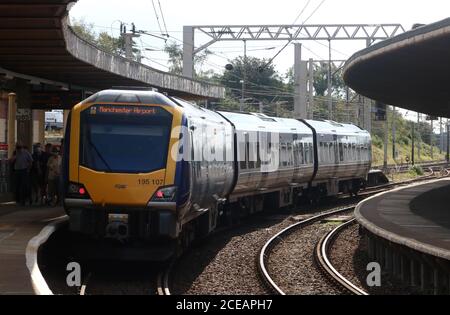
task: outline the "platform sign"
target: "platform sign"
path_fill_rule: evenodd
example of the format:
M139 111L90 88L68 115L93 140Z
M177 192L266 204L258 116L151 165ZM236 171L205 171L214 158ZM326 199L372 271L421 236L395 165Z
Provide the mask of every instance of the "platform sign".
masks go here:
M82 91L47 91L43 92L32 92L32 109L41 110L45 110L64 109L68 110L73 108L77 104L82 101Z

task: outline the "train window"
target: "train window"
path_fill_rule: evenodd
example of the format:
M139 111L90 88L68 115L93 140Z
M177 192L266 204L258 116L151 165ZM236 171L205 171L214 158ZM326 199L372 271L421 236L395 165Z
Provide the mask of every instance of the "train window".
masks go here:
M305 164L305 151L303 145L303 143L299 143L300 147L299 146L300 160L300 164L303 164L301 165Z
M341 162L344 162L344 152L343 143L339 143L339 157Z
M154 115L129 115L125 120L123 115L103 114L98 110L94 110L97 106L82 112L80 124L80 164L95 171L115 173L134 173L151 172L166 168L172 122L172 115L165 110L154 107ZM103 108L114 108L114 106L105 106ZM135 107L137 108L148 109L144 107Z
M308 162L306 163L310 164L313 163L313 147L311 143L308 143Z
M260 141L257 141L257 151L256 153L257 155L256 168L259 169L261 168L261 162L260 147Z
M310 164L314 162L314 154L313 145L311 142L309 145L309 152L310 158L309 160Z
M351 160L351 161L355 161L355 144L352 143L350 146Z
M324 147L322 141L319 146L319 155L318 153L319 162L322 163L324 162Z
M352 150L351 145L352 144L347 144L347 161L351 162L352 161L351 148Z
M250 169L255 169L254 152L253 142L251 146L250 147L249 134L246 134L245 139L246 137L246 158L248 162L248 168Z
M345 162L347 159L347 154L346 149L347 151L346 143L342 143L343 153L343 161Z
M228 143L227 139L227 135L228 135L227 131L224 127L222 131L223 136L222 141L222 160L224 163L225 165L228 161L227 160L227 152L228 148L227 143Z
M294 166L298 166L299 165L298 160L298 141L296 140L294 140L293 145L293 158Z
M240 169L244 170L247 169L247 149L245 139L243 145L240 145L240 155L239 153L240 159Z
M292 143L287 143L287 150L288 164L289 166L293 166L293 147Z
M333 159L333 145L332 143L328 143L328 162L331 163L332 163Z
M283 150L283 145L281 142L279 145L279 166L281 167L283 164L284 157Z
M281 143L281 158L282 166L286 167L288 165L287 158L287 147L286 143Z
M302 165L307 164L307 155L308 153L307 148L307 144L305 143L301 143L302 155Z
M194 140L193 131L190 131L189 143L190 149L190 153L191 157L190 161L194 161L195 156L194 149Z
M351 162L352 160L351 149L352 151L351 144L347 144L347 161Z

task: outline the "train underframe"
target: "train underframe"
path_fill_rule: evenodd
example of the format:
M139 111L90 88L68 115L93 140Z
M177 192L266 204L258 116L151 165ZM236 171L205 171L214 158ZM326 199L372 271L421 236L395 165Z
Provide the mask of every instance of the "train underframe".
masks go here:
M106 239L129 246L136 243L147 246L161 245L169 251L163 256L167 257L188 247L194 240L204 238L220 226L231 226L237 224L240 220L253 214L265 211L275 211L281 208L297 207L303 204L316 204L328 197L343 194L356 195L365 185L365 179L350 179L349 180L318 182L303 186L291 187L248 195L232 196L225 202L219 202L211 209L205 210L194 218L185 222L180 222L174 211L148 208L138 209L108 208L110 209L80 208L70 209L70 230L99 239Z

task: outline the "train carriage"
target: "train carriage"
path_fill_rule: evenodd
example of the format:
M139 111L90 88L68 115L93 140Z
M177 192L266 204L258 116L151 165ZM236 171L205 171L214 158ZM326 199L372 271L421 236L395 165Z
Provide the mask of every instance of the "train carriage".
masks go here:
M295 195L300 194L302 190L306 189L313 178L314 168L313 139L313 133L311 129L300 121L293 119L277 118L269 117L263 114L249 113L241 113L219 112L235 127L237 147L237 182L230 197L230 202L245 198L269 194L278 201L276 206L292 205ZM250 209L252 211L261 209Z
M140 240L155 242L166 240L187 244L197 237L206 235L215 229L221 216L246 214L263 210L295 205L302 198L319 198L344 192L356 192L364 185L370 166L370 135L356 126L324 121L309 121L269 117L264 114L216 112L155 92L135 89L119 90L112 89L98 93L72 108L66 132L63 178L64 206L70 218L70 230L101 238L115 239L125 243Z
M343 124L330 121L316 121L308 120L304 121L314 129L316 136L315 144L317 148L317 170L312 183L312 187L320 187L320 197L326 195L335 195L341 192L346 193L350 192L357 193L362 187L367 179L367 175L371 166L371 138L369 133L354 125L348 124Z

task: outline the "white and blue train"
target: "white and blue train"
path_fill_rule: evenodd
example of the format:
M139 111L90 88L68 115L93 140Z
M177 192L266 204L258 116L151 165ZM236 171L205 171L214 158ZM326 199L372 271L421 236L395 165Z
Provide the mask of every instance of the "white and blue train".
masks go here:
M107 238L156 240L160 238L189 241L196 235L206 235L215 229L221 216L230 217L296 205L303 199L315 201L342 193L357 194L365 185L371 165L371 138L369 133L354 125L337 123L332 121L302 120L271 117L257 113L239 113L208 110L179 99L171 98L157 92L137 90L106 90L96 94L73 108L66 133L64 160L65 208L70 217L70 230Z

